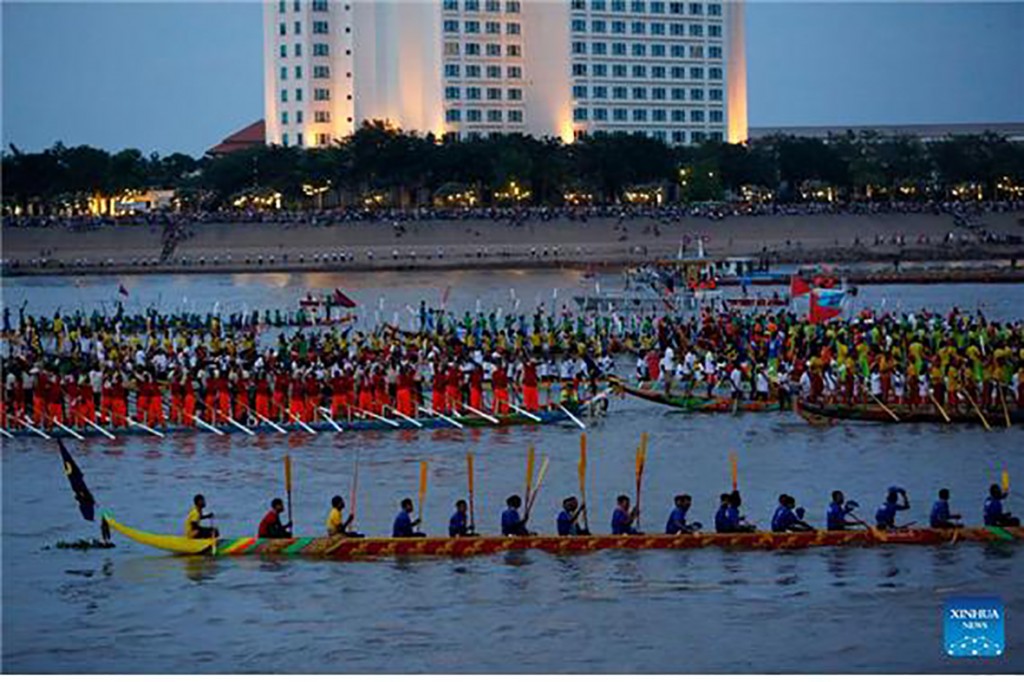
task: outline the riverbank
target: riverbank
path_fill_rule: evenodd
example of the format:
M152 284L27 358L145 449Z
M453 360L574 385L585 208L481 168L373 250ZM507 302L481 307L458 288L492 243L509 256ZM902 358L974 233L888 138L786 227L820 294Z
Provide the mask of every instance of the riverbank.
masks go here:
M3 228L4 276L226 272L415 270L428 269L524 269L554 267L619 267L658 258L695 255L697 238L701 238L710 257L765 256L773 263L818 263L856 264L900 261L905 271L912 262L1024 260L1024 213L985 214L974 229L957 228L951 215L852 215L738 216L719 221L697 218L670 221L651 218L529 221L518 225L481 220L420 222L402 225L383 223L356 223L332 226L249 224L203 224L190 227L191 236L176 247L164 260L160 227L112 226L82 233L60 228ZM997 244L985 235L1001 238Z

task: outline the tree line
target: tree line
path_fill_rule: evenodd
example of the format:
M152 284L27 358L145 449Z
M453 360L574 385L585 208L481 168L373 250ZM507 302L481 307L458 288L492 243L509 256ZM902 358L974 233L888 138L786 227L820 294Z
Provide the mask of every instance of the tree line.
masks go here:
M596 134L567 145L558 139L508 135L479 139L447 140L406 132L379 121L366 123L353 134L326 148L256 147L217 157L194 158L181 152L162 157L130 148L114 153L87 146L67 147L60 142L42 152L26 153L13 146L1 156L4 208L34 206L37 210L54 211L76 198L150 188L174 189L190 207L208 209L227 207L241 194L263 191L279 192L284 207L305 207L357 200L371 192L404 205L422 205L459 187L472 192L478 206L516 200L533 205L562 205L568 195L597 203L616 203L637 187L661 187L664 201L708 201L736 197L746 188L756 187L776 201L789 202L815 198L806 188L832 188L832 199L947 199L952 189L969 183L987 199L1019 198L1024 181L1024 145L995 134L956 136L928 142L909 136L891 137L872 132L819 138L778 136L757 139L745 144L708 143L695 147L674 147L640 134ZM512 199L505 190L513 182L527 191Z

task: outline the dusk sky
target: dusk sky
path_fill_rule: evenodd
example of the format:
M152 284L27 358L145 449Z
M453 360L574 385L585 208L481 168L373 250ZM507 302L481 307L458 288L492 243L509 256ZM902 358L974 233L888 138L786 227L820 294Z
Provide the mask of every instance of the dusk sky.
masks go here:
M6 2L2 2L3 143L34 151L60 140L69 145L89 144L115 150L131 146L164 154L179 151L198 155L228 134L262 117L262 10L259 2L203 3L185 2L97 3ZM749 116L751 126L1024 121L1024 3L797 3L754 0L747 5L747 41Z

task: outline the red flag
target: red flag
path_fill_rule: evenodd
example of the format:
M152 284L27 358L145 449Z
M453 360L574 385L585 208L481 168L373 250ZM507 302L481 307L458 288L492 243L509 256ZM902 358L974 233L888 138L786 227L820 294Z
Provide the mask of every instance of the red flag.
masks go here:
M349 308L357 307L357 304L340 290L336 288L334 292L334 299L336 304L342 307Z
M123 284L119 284L119 288L118 293L122 296L127 297L129 296L129 292L128 291Z
M827 307L818 305L818 296L816 292L811 292L809 314L808 320L813 324L816 324L824 322L841 314L841 308Z
M798 275L795 274L791 276L790 289L790 296L793 298L799 297L807 294L811 292L811 288L809 284Z

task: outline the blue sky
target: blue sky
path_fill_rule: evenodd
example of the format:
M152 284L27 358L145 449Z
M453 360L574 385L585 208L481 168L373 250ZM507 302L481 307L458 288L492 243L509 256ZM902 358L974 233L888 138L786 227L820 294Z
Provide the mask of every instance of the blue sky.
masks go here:
M113 149L136 147L148 152L200 154L227 134L262 117L261 6L256 2L2 2L3 145L13 142L25 150L37 150L60 140L69 145L83 143ZM1024 121L1024 3L788 2L753 0L747 6L747 46L750 125L867 124Z

